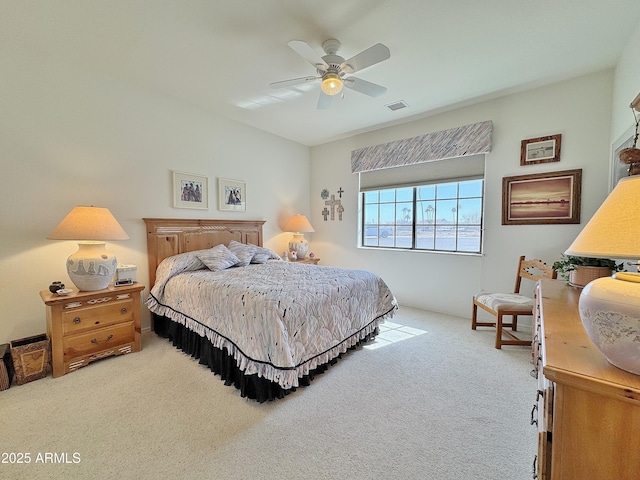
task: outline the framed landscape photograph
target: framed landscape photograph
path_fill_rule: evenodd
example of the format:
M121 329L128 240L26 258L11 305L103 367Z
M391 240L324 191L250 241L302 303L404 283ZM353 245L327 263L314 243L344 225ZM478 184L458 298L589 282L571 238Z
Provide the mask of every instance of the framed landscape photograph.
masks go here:
M581 169L508 177L503 177L502 194L502 225L551 224L580 224L581 185Z
M208 178L205 176L183 172L173 171L173 207L178 208L208 209Z
M560 161L561 139L561 134L530 139L522 140L521 145L521 157L520 166Z
M246 211L246 183L241 181L219 178L218 182L219 200L219 210L236 211Z

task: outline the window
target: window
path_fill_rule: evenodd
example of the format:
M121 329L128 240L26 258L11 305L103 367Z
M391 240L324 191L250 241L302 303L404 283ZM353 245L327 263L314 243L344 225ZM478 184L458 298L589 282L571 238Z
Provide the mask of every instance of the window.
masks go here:
M366 191L362 192L362 246L435 251L474 253L481 253L482 241L483 179L474 179L463 181L451 181L426 185Z

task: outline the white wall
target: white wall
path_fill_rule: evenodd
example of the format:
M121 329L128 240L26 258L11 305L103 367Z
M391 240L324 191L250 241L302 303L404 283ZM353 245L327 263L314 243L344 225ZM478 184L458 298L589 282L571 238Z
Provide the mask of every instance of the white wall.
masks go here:
M608 191L611 107L613 71L605 71L567 81L413 121L311 148L311 221L315 228L311 246L322 259L322 263L354 268L366 268L379 273L387 282L402 305L427 309L466 317L470 316L472 295L480 289L499 289L504 291L513 288L518 255L538 257L550 262L557 260L598 207ZM350 172L350 150L474 123L486 120L493 121L493 149L486 157L486 189L484 255L480 256L376 250L357 248L358 194L358 178ZM583 169L581 225L501 226L502 177L577 168ZM561 162L526 166L519 165L521 140L562 133ZM319 193L325 188L335 194L340 186L345 190L341 200L345 208L343 221L324 221L321 212L325 205Z
M628 104L640 93L640 48L640 23L626 46L615 69L613 97L613 109L611 135L611 142L613 143L630 128L634 126L634 118Z
M46 240L46 236L75 205L92 205L108 207L129 235L131 240L107 244L121 262L138 265L138 280L147 283L146 234L142 217L265 219L265 244L281 252L290 237L279 228L295 212L309 213L309 148L230 121L190 105L93 73L76 70L71 66L55 63L33 51L15 45L0 47L0 106L1 183L0 194L0 303L3 312L0 321L0 343L45 332L45 310L38 293L56 279L71 285L65 270L65 259L78 248L75 243ZM209 210L172 208L172 169L209 176ZM247 211L243 213L217 211L217 177L244 180L247 186ZM148 325L147 310L142 326Z

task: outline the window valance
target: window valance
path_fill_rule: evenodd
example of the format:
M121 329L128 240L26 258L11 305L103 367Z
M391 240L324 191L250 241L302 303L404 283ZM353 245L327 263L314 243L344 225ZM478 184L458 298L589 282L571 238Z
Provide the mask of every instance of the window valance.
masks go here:
M351 156L352 172L356 173L415 164L457 157L464 157L491 152L492 121L485 121L477 123L415 137L353 150Z
M485 154L445 159L447 161L432 161L392 168L388 168L359 173L359 191L379 190L391 188L400 188L408 186L418 186L451 181L460 181L484 178L485 166Z

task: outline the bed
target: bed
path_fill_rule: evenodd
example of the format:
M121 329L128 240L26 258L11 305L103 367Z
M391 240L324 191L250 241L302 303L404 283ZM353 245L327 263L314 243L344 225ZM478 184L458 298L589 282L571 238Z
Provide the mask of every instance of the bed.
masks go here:
M263 221L166 219L146 218L150 289L146 303L153 316L152 330L207 366L229 385L235 385L241 395L262 402L282 397L302 386L309 385L314 376L324 371L345 353L370 340L377 334L379 324L397 311L396 299L383 280L372 272L284 261L261 243Z

